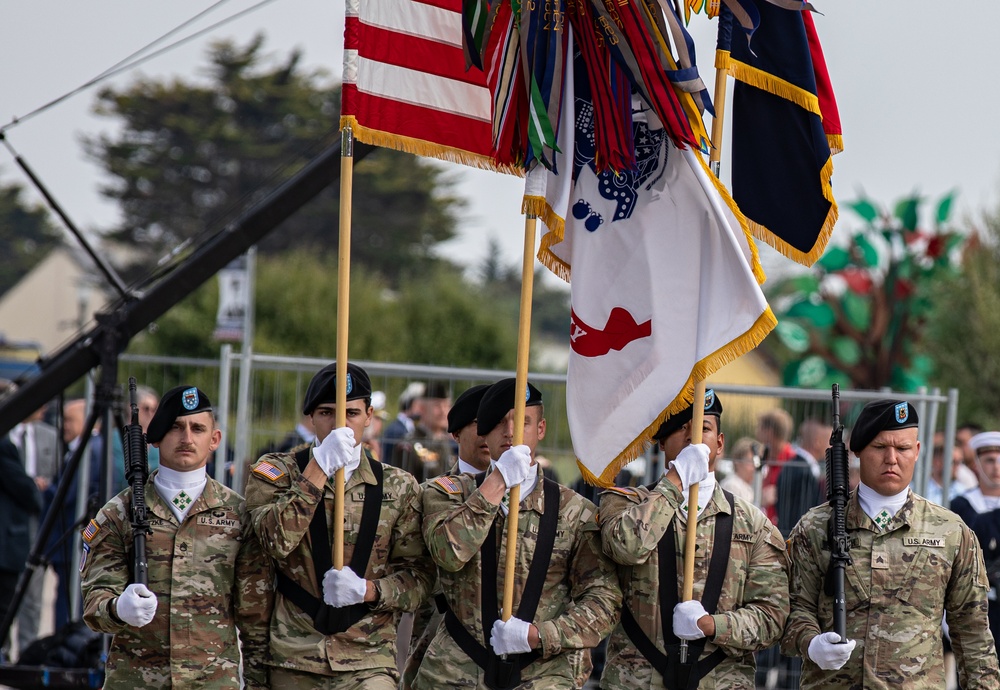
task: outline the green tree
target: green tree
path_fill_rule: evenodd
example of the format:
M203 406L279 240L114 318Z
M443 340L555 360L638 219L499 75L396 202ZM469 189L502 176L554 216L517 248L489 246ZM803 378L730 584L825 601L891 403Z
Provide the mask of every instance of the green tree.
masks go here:
M492 368L514 368L517 331L516 319L483 307L493 299L486 290L466 282L456 268L442 267L426 277L404 281L400 290L392 291L384 277L362 271L352 271L349 334L351 356L359 359ZM337 263L303 250L281 255L258 256L255 296L255 349L260 352L331 358L335 357L337 281L330 277ZM159 319L156 326L133 341L130 352L215 358L219 346L212 341L218 303L218 284L211 280Z
M329 83L322 71L305 71L297 51L275 64L265 59L262 36L241 47L229 42L216 43L209 52L206 83L139 81L122 90L106 89L99 93L94 111L122 122L114 134L85 139L86 152L101 164L112 180L101 192L121 205L122 221L109 235L140 250L144 269L185 240L196 239L219 226L262 194L294 174L337 136L341 89ZM449 182L440 166L408 154L381 149L356 165L353 200L353 260L395 282L407 275L431 271L440 260L433 255L433 246L454 236L459 202L449 192ZM336 252L339 211L339 186L334 184L260 243L263 253L297 248L328 255Z
M50 251L61 243L61 234L50 222L48 213L43 207L30 205L23 199L23 187L16 184L0 184L0 254L5 258L0 264L0 296L10 289Z
M988 428L995 428L1000 421L1000 398L994 394L995 382L1000 380L1000 252L1000 208L984 218L984 226L969 243L965 252L961 271L945 277L934 285L931 295L934 306L928 328L927 353L936 363L933 383L944 388L959 388L959 420L979 423Z
M855 388L875 389L886 386L907 392L929 383L934 361L921 349L933 303L931 293L936 282L955 273L957 254L965 238L948 225L952 199L950 194L937 203L933 230L920 229L919 218L924 199L916 195L900 200L890 214L865 197L847 204L864 222L864 227L852 234L847 247L831 246L810 272L781 280L768 292L770 302L780 320L774 337L767 339L785 362L784 377L786 386L826 387L833 382L849 382Z
M568 343L570 302L570 293L566 288L548 286L544 279L549 269L536 266L533 280L532 303L532 330L534 335L555 341ZM494 237L488 241L487 254L476 271L484 288L490 294L499 299L491 300L490 309L507 309L508 317L518 321L522 278L522 268L519 262L505 264L501 256L499 241Z

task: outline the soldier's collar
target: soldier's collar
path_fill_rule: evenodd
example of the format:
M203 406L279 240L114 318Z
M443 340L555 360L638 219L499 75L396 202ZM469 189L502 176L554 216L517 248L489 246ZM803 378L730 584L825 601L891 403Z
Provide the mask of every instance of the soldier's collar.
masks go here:
M847 506L846 529L864 529L875 530L874 524L861 506L856 489L851 492ZM909 526L912 520L915 506L913 490L909 489L904 503L894 516L893 522L899 522L904 525Z
M362 483L373 485L377 483L370 463L376 461L371 458L369 449L363 447L358 468L352 473L351 480L358 479L358 481L353 483Z
M531 493L526 497L522 497L521 503L527 509L536 511L540 514L544 514L544 494L542 488L544 481L544 474L540 465L535 465L537 479Z
M726 498L723 490L719 483L716 483L712 495L711 500L706 509L703 515L720 513L729 514L733 512L728 500Z

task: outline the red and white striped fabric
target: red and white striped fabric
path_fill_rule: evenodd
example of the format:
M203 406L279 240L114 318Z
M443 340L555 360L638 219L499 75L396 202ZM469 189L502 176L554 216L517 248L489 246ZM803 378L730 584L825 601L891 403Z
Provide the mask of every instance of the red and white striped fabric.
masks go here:
M363 142L495 170L491 157L492 141L491 101L485 73L475 68L466 71L462 45L461 0L346 0L345 50L341 126L351 126L357 139Z

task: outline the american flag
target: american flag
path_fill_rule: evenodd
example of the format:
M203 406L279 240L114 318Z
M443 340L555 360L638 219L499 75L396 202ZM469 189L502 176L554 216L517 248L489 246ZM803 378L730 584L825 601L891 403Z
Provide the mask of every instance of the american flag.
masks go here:
M461 0L347 0L341 126L352 126L356 139L371 144L492 169L492 109L486 74L475 68L466 71L462 41Z
M88 542L92 541L95 536L99 532L100 528L96 521L91 520L85 529L83 530L82 535L83 539Z
M267 461L261 461L253 468L253 472L273 482L285 475L284 471L275 466Z

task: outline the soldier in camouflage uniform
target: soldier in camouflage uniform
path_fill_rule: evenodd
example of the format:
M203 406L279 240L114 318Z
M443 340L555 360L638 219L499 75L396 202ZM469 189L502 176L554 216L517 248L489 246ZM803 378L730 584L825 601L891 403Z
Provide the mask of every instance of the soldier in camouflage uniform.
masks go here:
M490 457L489 450L484 438L479 435L476 422L479 404L489 385L481 384L469 388L458 397L447 414L449 432L458 444L459 454L457 462L447 471L447 475L470 474L474 475L489 469ZM414 615L409 653L402 673L401 690L409 690L426 651L444 616L443 603L439 608L439 602L444 602L440 586L436 584L433 596L426 601ZM426 483L421 485L421 491L426 490Z
M702 444L690 445L691 407L669 418L655 434L670 469L654 487L612 488L602 494L600 512L601 536L605 552L618 563L624 598L621 620L610 637L601 688L616 689L653 688L754 689L754 654L779 640L789 608L787 562L782 537L762 512L751 503L722 490L714 480L714 461L724 450L724 436L720 430L722 403L710 388L706 393ZM688 486L699 481L697 537L692 601L678 604L683 570ZM682 667L679 662L679 639L689 640L689 664Z
M506 379L489 388L479 405L477 429L486 439L494 459L490 471L476 475L443 476L428 483L423 494L423 534L436 564L446 603L445 620L431 642L412 686L416 690L436 690L443 687L521 687L535 690L578 687L587 674L581 674L582 651L594 647L613 627L621 596L613 565L601 552L595 506L571 490L544 477L530 456L545 428L540 392L528 384L523 445L512 448L515 379ZM510 486L521 485L514 595L514 615L506 623L498 620L503 596L506 505L502 504Z
M866 404L852 431L849 449L861 459L861 482L848 501L846 520L852 562L846 569L847 642L832 631L834 603L823 587L831 561L827 540L831 509L828 502L805 513L789 538L791 611L782 642L783 652L804 657L801 688L942 688L946 685L941 632L942 616L946 613L963 689L1000 688L997 658L987 619L987 582L981 549L972 531L955 515L908 490L919 451L917 410L906 401L881 400Z
M266 552L275 559L278 572L277 596L271 626L271 677L274 688L358 688L388 690L397 687L396 652L397 627L402 611L413 611L427 597L434 572L420 534L418 485L412 476L397 468L382 465L364 452L360 441L372 415L370 381L364 369L348 363L346 426L335 430L336 364L328 365L313 378L307 391L303 412L312 416L318 445L297 455L267 454L252 466L247 491L254 528ZM345 568L333 569L331 551L336 469L345 469L344 544Z
M81 566L85 621L92 629L114 635L106 665L105 688L240 688L241 649L245 688L269 688L266 663L268 626L273 602L272 571L252 530L242 497L205 475L205 465L221 440L207 395L195 387L181 386L166 393L148 427L147 439L160 449L160 467L148 477L145 495L152 534L147 537L148 586L130 582L134 563L130 488L113 498L83 532L84 554Z

